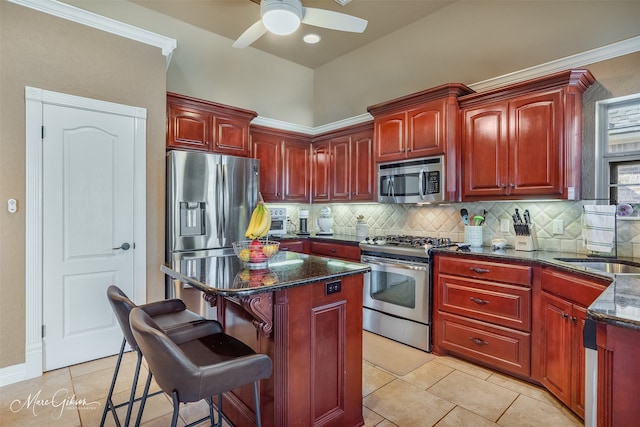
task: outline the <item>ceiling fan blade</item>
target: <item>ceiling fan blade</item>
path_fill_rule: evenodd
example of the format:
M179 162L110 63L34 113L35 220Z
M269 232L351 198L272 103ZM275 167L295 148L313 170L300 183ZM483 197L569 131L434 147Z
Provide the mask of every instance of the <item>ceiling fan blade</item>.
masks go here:
M262 22L262 20L259 20L248 28L232 45L235 48L246 48L258 39L267 32L267 29Z
M329 10L305 7L304 10L304 16L301 23L336 30L351 32L362 33L367 27L368 21L354 16Z

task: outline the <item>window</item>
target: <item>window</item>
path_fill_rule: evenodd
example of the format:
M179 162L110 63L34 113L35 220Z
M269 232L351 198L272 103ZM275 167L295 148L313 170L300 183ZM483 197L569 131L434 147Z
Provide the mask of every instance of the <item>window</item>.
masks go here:
M627 204L633 206L633 216L640 216L640 94L599 101L596 106L596 199L608 199L611 204Z

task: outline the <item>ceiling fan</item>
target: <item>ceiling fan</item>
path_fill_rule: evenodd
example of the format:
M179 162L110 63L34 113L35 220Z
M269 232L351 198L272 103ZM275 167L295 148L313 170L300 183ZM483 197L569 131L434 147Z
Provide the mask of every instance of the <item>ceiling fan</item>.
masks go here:
M293 33L301 23L319 27L342 31L362 33L365 29L369 21L360 18L342 13L324 9L312 8L302 6L301 0L250 0L256 3L260 3L261 19L248 28L232 45L236 48L245 48L253 43L268 31L280 35L287 35Z

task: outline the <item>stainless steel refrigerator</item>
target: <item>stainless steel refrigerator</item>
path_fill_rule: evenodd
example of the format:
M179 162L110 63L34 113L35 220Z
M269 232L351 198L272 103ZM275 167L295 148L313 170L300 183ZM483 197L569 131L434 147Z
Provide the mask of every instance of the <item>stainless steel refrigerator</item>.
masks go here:
M248 225L252 211L257 204L259 187L259 160L247 158L210 153L179 151L174 150L167 153L166 236L167 262L184 274L190 275L204 268L208 269L210 277L217 277L219 281L233 280L231 264L238 261L233 253L232 242L246 239L244 233ZM166 286L166 298L182 298L189 308L211 318L215 317L207 303L203 301L201 292L167 279ZM202 266L202 255L216 255L209 259Z

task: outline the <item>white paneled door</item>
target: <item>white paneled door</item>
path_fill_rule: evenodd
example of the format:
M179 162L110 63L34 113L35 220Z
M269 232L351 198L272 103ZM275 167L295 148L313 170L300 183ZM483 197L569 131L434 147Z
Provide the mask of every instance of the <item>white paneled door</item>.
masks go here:
M122 334L106 296L108 285L115 284L132 298L134 291L134 179L135 123L134 118L109 112L44 103L42 112L43 126L42 176L43 248L42 285L44 370L47 371L117 353L122 339Z

